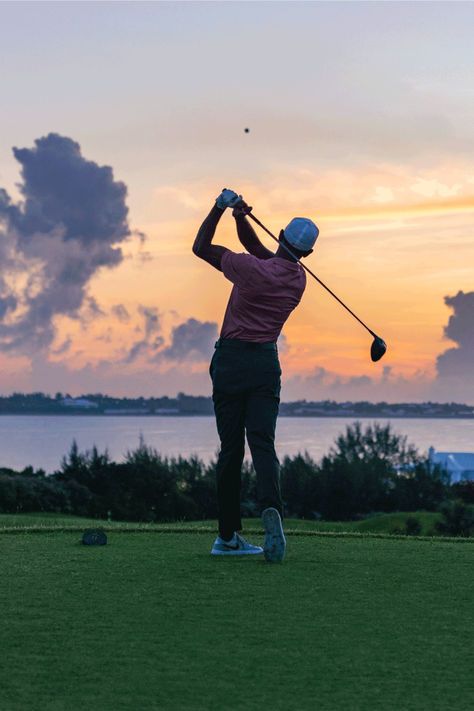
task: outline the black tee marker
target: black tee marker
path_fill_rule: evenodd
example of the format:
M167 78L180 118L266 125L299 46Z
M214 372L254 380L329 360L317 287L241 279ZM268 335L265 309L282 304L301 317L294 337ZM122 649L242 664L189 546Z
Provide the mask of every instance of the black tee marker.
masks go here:
M105 532L101 529L88 529L83 533L82 540L82 545L107 545L107 537Z

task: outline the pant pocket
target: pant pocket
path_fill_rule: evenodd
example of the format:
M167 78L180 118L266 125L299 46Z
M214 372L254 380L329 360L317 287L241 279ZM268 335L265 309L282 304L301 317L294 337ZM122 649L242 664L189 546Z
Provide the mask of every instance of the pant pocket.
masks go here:
M216 355L216 353L215 351L211 359L209 367L209 374L211 378L212 381L213 377L213 368Z
M235 394L243 390L248 379L246 366L245 362L238 351L225 351L216 352L212 364L211 375L214 389L224 393Z
M281 371L280 369L280 373L272 377L271 388L272 386L273 393L275 397L280 398L281 388Z
M258 356L255 361L255 365L258 370L263 373L272 375L276 374L281 377L282 372L279 360L277 353L270 351L262 351Z

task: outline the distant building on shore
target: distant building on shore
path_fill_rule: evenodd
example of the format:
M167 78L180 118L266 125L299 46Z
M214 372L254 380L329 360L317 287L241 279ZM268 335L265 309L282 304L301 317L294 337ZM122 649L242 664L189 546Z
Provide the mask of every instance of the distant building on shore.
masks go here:
M81 409L97 409L98 407L97 403L95 403L85 398L68 398L66 397L62 399L61 404L66 407L69 407Z
M104 414L125 415L145 415L150 414L150 410L142 407L132 408L123 407L121 408L105 408L103 411Z
M429 460L434 465L438 464L450 474L451 478L451 483L455 483L461 481L470 481L474 480L474 453L464 452L438 452L432 447L429 448Z

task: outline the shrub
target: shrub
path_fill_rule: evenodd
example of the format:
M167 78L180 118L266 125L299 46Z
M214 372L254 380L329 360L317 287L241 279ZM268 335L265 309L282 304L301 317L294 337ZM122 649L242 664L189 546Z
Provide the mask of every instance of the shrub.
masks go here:
M303 455L299 454L292 458L285 456L281 466L281 486L286 516L290 517L313 518L315 509L321 504L321 480L319 467L306 451Z
M461 500L446 501L440 508L443 517L441 521L435 524L437 532L450 536L461 536L468 537L474 534L474 506L467 504Z
M421 534L422 527L420 521L415 517L407 517L405 524L405 531L407 535L411 535L416 536Z
M43 511L48 512L62 512L68 510L68 490L63 484L42 476L31 476L20 474L14 475L0 475L0 512L9 513Z
M391 510L410 511L422 510L431 511L437 510L442 502L446 499L449 491L449 475L439 466L434 467L427 461L420 460L405 471L400 472L395 479L393 489L389 492L390 506Z
M452 485L452 490L454 497L463 501L468 504L474 504L474 481L470 480L458 482Z
M415 448L407 443L407 438L393 432L390 424L382 426L377 423L364 429L358 421L346 427L346 432L338 437L335 445L323 460L321 466L321 502L317 509L321 511L324 518L335 520L347 520L376 511L390 511L399 510L397 492L401 471L413 470L422 461Z

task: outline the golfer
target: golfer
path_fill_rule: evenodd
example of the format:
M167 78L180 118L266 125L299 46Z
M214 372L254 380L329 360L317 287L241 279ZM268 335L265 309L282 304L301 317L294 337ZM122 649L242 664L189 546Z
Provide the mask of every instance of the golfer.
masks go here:
M222 326L209 369L213 385L213 403L221 446L217 464L217 493L220 530L211 550L212 555L243 555L264 553L267 562L283 561L286 545L282 525L283 515L279 476L279 464L274 447L275 431L280 399L281 371L277 348L277 339L285 322L300 301L306 285L305 271L281 245L274 254L260 242L247 217L250 208L236 192L224 188L198 232L193 247L193 253L223 273L233 284ZM239 534L242 528L240 507L241 469L244 456L245 433L248 441L257 480L257 496L265 532L264 548L252 545ZM310 254L318 235L318 228L310 219L296 217L280 232L279 239L298 259ZM218 223L227 207L233 208L239 240L248 253L236 253L212 242Z

